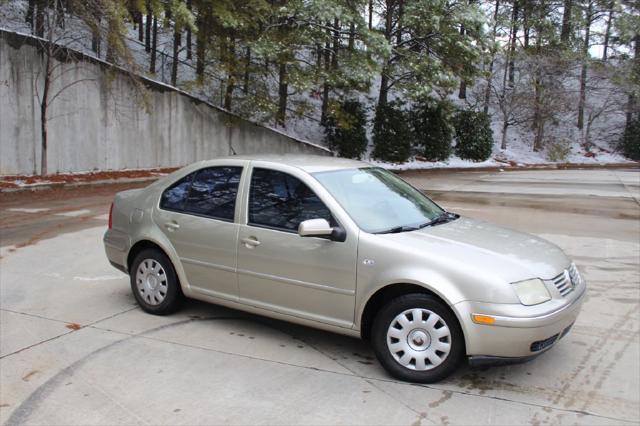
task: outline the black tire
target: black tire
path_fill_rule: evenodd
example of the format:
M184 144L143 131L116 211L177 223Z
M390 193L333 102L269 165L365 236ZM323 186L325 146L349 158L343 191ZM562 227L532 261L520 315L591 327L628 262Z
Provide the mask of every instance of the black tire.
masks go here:
M171 261L166 254L157 249L150 248L143 250L137 254L132 264L130 272L130 278L131 288L135 298L140 306L145 312L156 315L167 315L176 311L182 304L184 297L174 268ZM138 288L138 270L142 261L148 261L149 266L156 262L160 265L164 273L159 276L166 276L166 290L164 293L164 299L159 303L150 303L150 298L148 293L145 298Z
M371 340L374 351L378 359L385 369L394 377L406 381L420 383L432 383L442 380L454 372L464 357L465 353L464 337L458 321L452 311L438 299L428 294L413 293L397 297L390 301L377 313L373 325ZM421 371L404 366L396 360L387 344L387 333L392 323L397 316L408 310L417 308L428 310L438 315L446 324L450 332L450 337L442 339L445 343L449 339L450 348L449 353L442 363L430 369ZM398 341L391 336L392 341ZM411 360L414 364L415 369L415 360ZM432 342L431 337L427 341Z

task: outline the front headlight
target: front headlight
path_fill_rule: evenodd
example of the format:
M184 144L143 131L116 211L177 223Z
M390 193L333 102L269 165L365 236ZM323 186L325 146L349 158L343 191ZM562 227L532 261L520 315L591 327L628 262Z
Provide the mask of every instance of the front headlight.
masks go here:
M531 279L528 280L512 283L512 285L521 303L527 306L536 305L547 301L551 299L550 294L543 281L539 279Z

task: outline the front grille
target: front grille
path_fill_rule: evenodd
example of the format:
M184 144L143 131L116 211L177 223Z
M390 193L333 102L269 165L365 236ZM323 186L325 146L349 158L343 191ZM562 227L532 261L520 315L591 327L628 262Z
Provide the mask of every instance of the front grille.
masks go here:
M576 266L572 263L569 268L568 271L569 275L574 287L576 287L582 280L582 279L578 270Z
M573 289L573 284L571 283L570 276L566 270L560 274L552 279L554 285L563 297L570 293Z
M551 280L553 284L559 292L563 297L567 295L581 282L581 278L578 270L573 263L565 270L557 276Z

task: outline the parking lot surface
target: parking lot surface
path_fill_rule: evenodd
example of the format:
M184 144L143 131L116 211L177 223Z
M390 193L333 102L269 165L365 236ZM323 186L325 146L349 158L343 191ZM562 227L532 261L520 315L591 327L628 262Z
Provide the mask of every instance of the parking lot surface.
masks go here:
M102 237L113 192L124 189L125 184L0 195L0 423L7 424L520 424L638 424L640 418L640 174L638 169L599 170L407 173L403 176L450 211L539 235L561 246L575 261L589 285L587 300L572 332L549 351L527 364L477 369L463 366L453 377L434 385L416 385L391 379L375 359L366 342L192 301L179 313L162 318L143 313L136 305L126 276L111 267L103 254Z

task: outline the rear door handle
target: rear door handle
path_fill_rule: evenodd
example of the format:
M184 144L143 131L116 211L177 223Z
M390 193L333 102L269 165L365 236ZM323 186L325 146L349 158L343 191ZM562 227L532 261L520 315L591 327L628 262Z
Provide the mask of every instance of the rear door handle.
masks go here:
M249 238L244 238L241 240L247 248L254 248L260 245L261 244L260 241L258 241L256 237L247 237Z
M170 222L164 223L167 230L172 232L180 228L180 226L177 222L174 221Z

